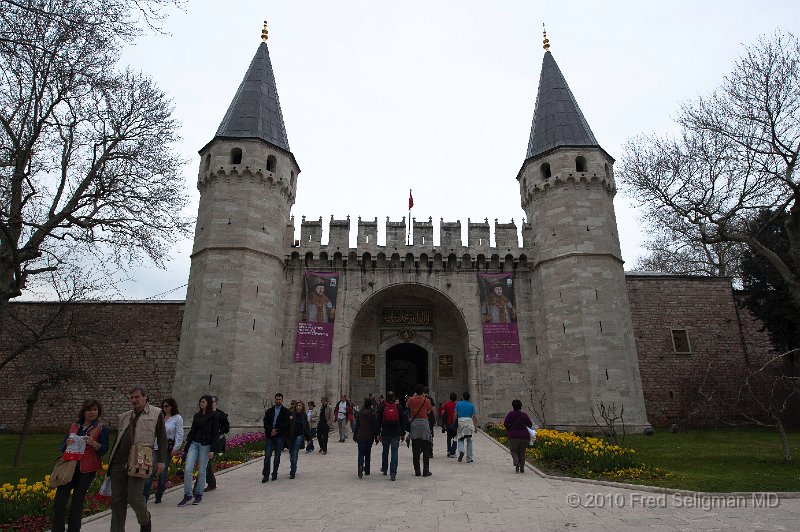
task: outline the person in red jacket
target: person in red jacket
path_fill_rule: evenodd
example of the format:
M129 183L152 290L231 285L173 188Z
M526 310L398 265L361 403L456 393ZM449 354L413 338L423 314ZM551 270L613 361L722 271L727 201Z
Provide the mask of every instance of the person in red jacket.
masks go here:
M449 401L444 404L442 408L444 418L443 425L447 434L447 458L456 457L457 437L457 425L455 425L455 407L457 399L457 395L454 393L450 393Z
M77 443L86 444L82 453L70 453L73 457L77 454L82 454L75 462L75 470L72 480L68 483L57 488L54 500L52 522L52 531L61 532L65 531L65 521L66 505L72 491L72 501L69 514L68 523L70 532L80 530L85 498L87 492L97 472L102 466L101 456L107 451L109 440L108 427L101 422L102 406L96 399L89 399L84 402L80 410L76 421L72 423L61 447L61 453L65 452L68 446L72 447Z

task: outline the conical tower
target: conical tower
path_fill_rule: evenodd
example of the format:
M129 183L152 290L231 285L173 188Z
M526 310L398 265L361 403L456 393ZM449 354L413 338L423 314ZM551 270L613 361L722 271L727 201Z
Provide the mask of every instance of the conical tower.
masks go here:
M542 386L546 387L548 421L558 427L570 429L595 428L591 412L601 402L607 406L614 405L618 412L624 405L624 420L627 427L644 428L647 423L613 202L616 189L613 172L614 159L600 147L552 54L545 33L542 69L526 158L517 177L520 185L521 203L530 224L525 244L533 261L533 286L536 311L534 318Z
M295 197L299 168L289 146L267 43L267 29L265 21L260 45L213 139L199 151L201 158L198 180L200 199L174 389L174 395L187 410L194 409L202 393L219 394L221 408L229 413L231 424L241 430L260 426L264 402L275 390L285 303L284 257L292 236L287 227Z

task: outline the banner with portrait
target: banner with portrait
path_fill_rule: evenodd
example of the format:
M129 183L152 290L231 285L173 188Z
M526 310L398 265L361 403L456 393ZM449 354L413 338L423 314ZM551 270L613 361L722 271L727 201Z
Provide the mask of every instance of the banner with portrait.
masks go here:
M300 320L298 325L294 358L295 362L326 363L331 363L334 324L336 311L336 302L338 286L338 273L305 272L303 278L303 284L300 305Z
M509 273L495 274L479 273L480 310L483 329L484 349L484 359L486 363L521 363L521 358L515 301L513 274Z

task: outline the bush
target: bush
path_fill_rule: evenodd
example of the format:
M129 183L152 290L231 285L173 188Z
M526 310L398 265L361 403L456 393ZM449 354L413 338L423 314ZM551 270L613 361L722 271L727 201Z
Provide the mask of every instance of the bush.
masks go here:
M586 471L594 473L601 473L627 469L636 467L640 465L635 456L636 452L632 449L611 444L600 438L579 436L573 433L544 429L538 429L535 447L539 450L542 461L549 465L568 471Z

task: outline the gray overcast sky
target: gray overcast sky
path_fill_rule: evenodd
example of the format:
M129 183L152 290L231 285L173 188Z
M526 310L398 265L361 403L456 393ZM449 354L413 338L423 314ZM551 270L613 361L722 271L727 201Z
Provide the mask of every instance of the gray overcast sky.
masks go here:
M195 186L199 159L196 151L211 140L259 44L262 20L269 20L269 47L290 145L301 169L294 213L298 230L300 217L331 219L350 216L353 231L358 217L379 220L379 242L383 241L386 216L397 222L405 215L409 188L414 189L414 218L461 222L465 232L468 218L521 222L523 216L515 177L525 157L542 59L542 22L546 22L552 51L598 141L613 156L619 159L623 142L638 133L671 131L679 102L713 90L730 70L743 45L778 28L800 34L800 17L793 2L690 1L634 2L544 2L527 0L329 1L248 1L188 0L184 11L173 10L163 26L168 35L148 34L127 49L120 62L150 74L175 102L175 117L183 124L180 151L192 161L184 169L191 200L187 213L195 217L199 195ZM131 280L121 285L123 298L143 299L185 284L189 275L191 239L176 247L165 271L148 264L131 272ZM634 265L643 239L631 203L619 193L615 202L626 269ZM168 299L184 298L185 288L163 296Z

